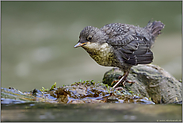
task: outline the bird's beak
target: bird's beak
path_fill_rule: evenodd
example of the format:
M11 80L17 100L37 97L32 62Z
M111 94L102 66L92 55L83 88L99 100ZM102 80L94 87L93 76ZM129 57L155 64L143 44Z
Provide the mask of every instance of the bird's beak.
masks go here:
M75 48L84 46L86 43L87 42L82 43L78 42L74 47Z

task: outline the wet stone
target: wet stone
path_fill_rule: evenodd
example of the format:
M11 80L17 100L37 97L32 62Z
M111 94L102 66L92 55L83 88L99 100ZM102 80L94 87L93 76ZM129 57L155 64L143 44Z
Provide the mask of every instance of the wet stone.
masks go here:
M123 90L127 91L127 92L142 96L142 97L146 97L151 99L151 100L157 104L178 104L182 103L182 95L181 97L182 89L182 84L181 82L177 80L166 71L160 67L155 65L149 64L147 65L141 65L133 66L130 71L130 73L127 78L130 82L131 81L135 83L125 83L125 87L123 87ZM109 84L107 85L112 86L116 83L113 82L120 80L119 79L123 74L123 73L120 69L116 68L113 68L105 73L103 79L103 83L105 84Z
M154 104L154 102L153 102L147 98L140 96L135 95L123 90L124 91L119 91L107 85L100 82L86 81L82 82L76 82L73 84L60 87L56 88L56 85L54 88L43 90L39 91L41 90L34 89L33 91L27 92L22 92L21 91L20 96L26 96L28 100L24 100L25 102L27 101L38 102L57 103L71 104L88 103L125 103L144 104ZM6 98L5 94L1 99L6 99ZM4 90L7 90L3 88L1 93L4 93ZM19 96L16 92L16 96L18 97ZM12 94L13 94L11 90L9 90ZM8 104L7 101L6 104Z
M150 104L154 104L153 102L148 100L148 98L140 97L136 98L134 98L138 96L134 95L133 95L129 93L123 93L116 90L111 87L107 86L106 85L99 82L97 83L91 81L87 81L85 82L78 82L67 86L56 88L55 93L57 96L57 101L60 103L138 103L143 104L145 103ZM145 100L147 101L144 101Z

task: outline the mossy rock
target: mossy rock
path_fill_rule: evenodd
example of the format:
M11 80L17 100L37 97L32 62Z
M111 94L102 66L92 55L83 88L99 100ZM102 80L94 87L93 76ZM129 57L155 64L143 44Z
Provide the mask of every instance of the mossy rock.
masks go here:
M136 82L133 84L125 83L125 87L122 87L126 90L135 94L145 96L143 97L151 98L151 100L157 104L164 103L164 104L175 103L182 103L182 95L181 97L182 89L182 84L181 82L177 80L166 71L160 67L155 65L150 64L146 65L141 65L133 66L130 71L129 76L126 78L130 81ZM103 79L103 83L112 86L111 83L114 81L119 80L120 76L124 75L123 74L123 73L120 69L116 68L113 68L105 73Z
M135 95L130 93L126 91L121 92L107 85L100 82L86 81L82 81L84 82L76 82L70 85L66 85L61 87L56 88L56 84L55 84L49 89L42 88L41 90L34 89L33 91L27 92L22 92L16 89L12 88L8 89L4 88L1 89L1 99L2 103L0 104L6 104L6 105L10 104L14 104L18 102L20 103L22 102L16 99L22 99L23 97L24 101L21 103L32 102L37 102L58 103L70 104L89 103L122 103L149 104L153 104L155 103L145 97ZM7 96L11 93L11 97Z

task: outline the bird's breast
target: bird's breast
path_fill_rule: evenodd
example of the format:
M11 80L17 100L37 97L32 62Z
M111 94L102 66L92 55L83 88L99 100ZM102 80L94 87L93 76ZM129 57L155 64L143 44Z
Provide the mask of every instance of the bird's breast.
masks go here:
M115 58L114 60L113 48L109 45L106 43L101 44L94 42L96 43L91 43L91 42L89 43L83 47L95 61L99 64L103 66L113 66L114 64Z

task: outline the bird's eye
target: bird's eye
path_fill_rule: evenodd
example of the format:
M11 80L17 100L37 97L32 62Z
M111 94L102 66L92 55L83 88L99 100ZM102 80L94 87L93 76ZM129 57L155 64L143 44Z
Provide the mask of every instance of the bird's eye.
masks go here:
M91 37L93 36L89 35L86 40L89 41L93 38Z

